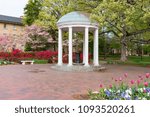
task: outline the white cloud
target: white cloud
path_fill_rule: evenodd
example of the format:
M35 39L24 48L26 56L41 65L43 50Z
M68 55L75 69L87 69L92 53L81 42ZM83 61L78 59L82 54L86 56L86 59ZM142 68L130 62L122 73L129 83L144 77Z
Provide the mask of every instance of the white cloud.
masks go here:
M5 15L19 17L23 15L25 5L27 4L28 0L0 0L0 13L1 15Z

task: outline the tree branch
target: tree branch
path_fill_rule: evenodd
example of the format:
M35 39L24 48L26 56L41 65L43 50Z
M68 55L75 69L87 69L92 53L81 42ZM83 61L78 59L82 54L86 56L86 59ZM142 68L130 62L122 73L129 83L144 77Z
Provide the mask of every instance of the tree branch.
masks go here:
M146 32L149 32L150 30L150 28L145 29L139 30L138 31L130 33L127 33L127 36L131 36L139 34Z

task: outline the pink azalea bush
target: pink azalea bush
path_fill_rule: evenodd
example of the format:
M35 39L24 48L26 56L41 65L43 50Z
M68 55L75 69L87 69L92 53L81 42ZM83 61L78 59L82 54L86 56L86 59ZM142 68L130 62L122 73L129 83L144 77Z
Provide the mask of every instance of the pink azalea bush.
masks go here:
M58 54L57 50L56 52L47 50L47 51L32 52L22 52L21 50L15 49L17 50L13 50L12 52L0 52L0 59L5 60L14 61L18 60L31 59L39 59L43 60L43 59L47 60L51 58L53 56L57 56Z
M127 84L124 80L128 78L128 74L126 73L125 72L124 77L114 78L112 78L112 84L107 85L109 86L104 87L104 84L100 83L102 84L99 85L100 89L98 93L94 93L91 91L89 91L89 95L90 99L98 100L100 99L105 100L103 99L112 100L150 100L150 73L146 73L143 75L138 75L140 76L136 79L138 80L130 80Z

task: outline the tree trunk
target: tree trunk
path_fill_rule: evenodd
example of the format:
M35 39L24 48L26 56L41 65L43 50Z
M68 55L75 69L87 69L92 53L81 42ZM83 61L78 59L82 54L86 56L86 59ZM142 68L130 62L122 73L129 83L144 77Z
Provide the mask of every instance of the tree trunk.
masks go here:
M121 46L121 61L125 62L127 60L126 53L127 49L126 48L126 37L124 36L122 37Z
M126 53L126 47L123 43L121 46L121 61L123 61L123 62L127 60Z
M127 49L126 46L127 48L127 37L126 39L127 33L126 26L125 24L122 28L122 32L123 36L121 38L121 61L125 62L127 59L126 53ZM124 19L124 14L123 17Z

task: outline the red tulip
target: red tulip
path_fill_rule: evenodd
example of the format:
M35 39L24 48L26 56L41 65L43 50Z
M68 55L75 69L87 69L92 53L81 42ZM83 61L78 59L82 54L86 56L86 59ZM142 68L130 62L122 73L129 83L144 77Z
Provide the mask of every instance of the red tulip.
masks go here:
M103 88L103 85L101 83L100 86L99 84L100 88Z
M148 82L144 82L144 86L147 87L148 87Z
M133 80L130 81L132 85L133 84L136 82Z

